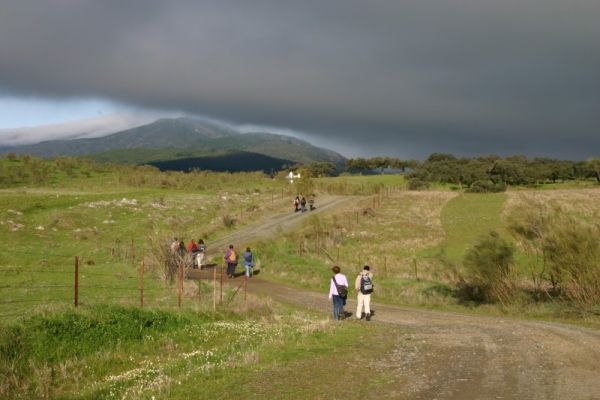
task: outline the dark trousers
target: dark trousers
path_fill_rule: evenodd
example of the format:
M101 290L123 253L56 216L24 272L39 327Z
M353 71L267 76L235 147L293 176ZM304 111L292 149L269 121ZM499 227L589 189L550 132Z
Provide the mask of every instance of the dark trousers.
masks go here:
M333 319L336 320L342 319L343 315L344 317L344 312L343 308L345 303L343 298L337 295L333 295L332 297L333 301Z
M237 264L228 263L227 266L227 274L228 276L233 275L235 275L236 269Z

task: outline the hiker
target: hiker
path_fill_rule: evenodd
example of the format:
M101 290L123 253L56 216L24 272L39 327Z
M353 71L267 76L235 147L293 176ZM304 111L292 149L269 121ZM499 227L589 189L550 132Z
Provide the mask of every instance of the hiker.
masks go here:
M309 205L309 210L312 211L315 209L314 202L315 204L315 200L314 197L310 197L308 201Z
M194 239L191 239L191 242L188 244L187 249L188 253L194 253L198 251L198 247L197 244Z
M294 210L295 212L299 211L300 200L299 196L296 196L293 202L294 206Z
M235 276L235 272L238 262L238 257L237 253L234 248L233 244L231 244L228 249L224 257L224 259L227 264L227 274L229 278L233 278Z
M357 277L355 281L355 288L357 292L357 302L356 319L362 319L363 315L363 305L364 307L364 314L367 321L370 321L371 315L370 304L370 300L373 289L372 274L368 265L365 265L362 270Z
M346 276L340 273L341 270L339 266L334 266L332 270L334 274L330 282L329 299L333 299L333 320L340 320L345 318L343 307L346 303L348 284Z
M198 252L196 253L196 257L195 262L198 268L202 268L204 262L206 249L206 246L203 240L204 239L199 239L198 242Z
M306 202L307 204L305 197L303 196L300 201L301 208L301 212L305 212L306 210Z
M178 253L179 245L179 241L177 237L174 237L172 242L170 246L170 250L173 254L177 254Z
M245 273L248 278L252 277L253 273L252 269L254 265L253 255L250 247L247 247L246 250L243 255L245 271Z
M187 250L185 244L183 240L182 239L179 243L178 253L181 258L185 257Z

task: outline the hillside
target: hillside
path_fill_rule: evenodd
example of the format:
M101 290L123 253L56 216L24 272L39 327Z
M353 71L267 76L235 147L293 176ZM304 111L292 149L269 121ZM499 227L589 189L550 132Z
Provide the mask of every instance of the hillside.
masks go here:
M149 162L148 164L155 166L162 171L189 171L194 169L215 171L220 172L246 172L261 171L268 173L281 170L287 165L294 164L289 160L279 159L262 154L247 152L234 152L221 155L198 157L183 158L170 160Z
M335 152L317 147L307 142L291 137L261 132L242 134L226 126L206 121L187 118L176 118L174 119L160 119L150 124L98 138L48 141L35 144L0 148L0 154L14 153L35 155L48 158L62 155L75 156L88 155L97 160L123 162L139 162L143 163L168 160L219 153L244 151L300 163L319 161L340 164L346 161L344 157ZM130 154L132 149L145 149L142 153Z

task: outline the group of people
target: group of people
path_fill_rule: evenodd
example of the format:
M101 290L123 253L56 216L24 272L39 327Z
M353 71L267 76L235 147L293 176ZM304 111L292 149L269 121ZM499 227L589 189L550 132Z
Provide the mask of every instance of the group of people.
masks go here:
M197 243L194 239L191 239L190 243L186 246L183 240L179 240L175 237L170 245L170 249L173 254L178 254L183 260L188 259L193 269L201 268L204 264L205 257L206 251L206 246L203 239L199 239Z
M231 278L235 277L239 258L237 251L235 249L233 244L230 244L224 256L224 260L227 265L227 276ZM242 254L244 269L245 267L245 275L249 278L253 276L254 258L253 254L250 247L247 247L245 252Z
M354 288L357 293L357 300L356 319L362 319L363 317L369 322L371 318L370 302L373 291L373 276L368 265L365 265L356 278L354 284ZM330 283L329 298L333 303L333 316L334 320L340 320L345 318L345 313L344 308L347 299L349 286L347 278L341 271L340 266L334 266L332 270L334 274Z
M368 265L365 265L354 281L354 288L357 294L357 301L356 318L359 319L365 318L369 322L371 318L371 313L370 302L373 291L373 276ZM345 319L345 313L344 308L348 296L349 286L348 280L346 276L342 274L339 266L332 267L333 275L330 282L329 297L333 304L333 319L338 320ZM183 240L179 240L175 237L170 247L171 252L178 255L183 259L187 259L191 261L192 268L202 268L206 255L206 245L201 238L196 243L194 239L186 246ZM230 244L223 258L227 266L227 275L230 279L236 276L236 271L240 258L233 244ZM245 271L245 275L249 278L253 276L254 256L249 246L242 255L242 260Z
M307 209L306 210L307 202L309 206L310 211L314 210L315 209L314 202L314 198L312 197L309 198L308 203L305 197L296 196L293 202L294 208L294 212L305 212Z
M201 268L205 265L206 253L206 245L203 239L199 239L197 243L193 238L187 246L186 246L183 240L178 240L178 238L174 238L169 248L173 254L179 256L182 260L186 260L192 268L196 269ZM227 265L227 274L230 279L236 275L236 269L238 264L239 256L232 243L224 255L224 260ZM254 257L250 247L247 247L245 252L242 255L243 264L245 268L245 275L249 277L253 276Z

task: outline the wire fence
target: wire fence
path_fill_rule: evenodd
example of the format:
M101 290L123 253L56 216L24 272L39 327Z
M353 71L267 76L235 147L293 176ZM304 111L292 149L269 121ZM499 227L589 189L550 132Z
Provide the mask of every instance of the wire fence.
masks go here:
M245 301L247 297L247 279L231 291L230 297L225 303L223 297L224 285L223 276L224 266L211 265L201 270L195 270L181 262L178 266L175 285L166 285L153 277L148 275L142 258L132 267L132 261L136 258L134 245L129 253L130 259L99 263L81 263L82 257L67 254L62 251L38 250L29 251L11 250L12 259L26 254L31 261L29 266L0 266L0 321L30 315L41 307L58 305L74 307L96 304L136 304L140 307L175 305L181 309L187 298L195 298L193 303L198 304L198 300L206 298L208 303L209 296L202 294L203 286L205 292L207 284L212 287L213 296L212 303L213 309L219 304L229 305L243 286ZM186 282L197 281L196 285L183 285ZM118 252L112 247L108 251L113 255ZM44 267L39 265L48 262Z

